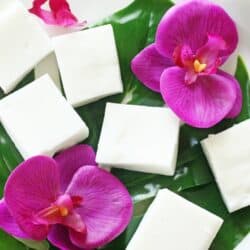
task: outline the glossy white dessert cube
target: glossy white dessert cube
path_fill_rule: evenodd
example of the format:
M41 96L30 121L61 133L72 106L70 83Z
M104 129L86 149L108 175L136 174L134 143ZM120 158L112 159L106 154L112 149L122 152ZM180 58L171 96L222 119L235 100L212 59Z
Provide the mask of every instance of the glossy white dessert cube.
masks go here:
M175 194L167 189L161 189L158 193L155 199L144 216L137 230L126 249L127 250L196 250L208 250L212 242L220 228L223 222L223 220L217 216Z
M230 213L247 206L250 205L250 134L250 119L243 122L216 135L211 135L206 139L202 141L202 146L216 180L225 203Z
M250 232L237 246L234 250L249 250L250 248Z
M19 151L25 159L40 154L52 156L59 151L80 142L88 137L89 131L85 124L71 106L64 98L48 75L46 75L8 96L0 101L0 120Z
M175 171L178 147L178 141L180 125L180 121L173 113L170 109L163 107L164 108L121 104L108 103L106 107L105 115L97 152L97 162L103 166L122 168L130 170L151 173L166 175L173 175Z
M5 93L7 93L14 89L18 83L28 73L33 69L36 64L49 54L52 50L51 42L47 34L35 19L25 8L19 0L0 0L0 35L1 39L0 54L0 86Z
M64 89L68 101L75 107L81 106L88 103L93 102L104 97L122 92L123 88L120 71L119 63L112 25L106 25L100 27L64 35L53 38L54 46Z

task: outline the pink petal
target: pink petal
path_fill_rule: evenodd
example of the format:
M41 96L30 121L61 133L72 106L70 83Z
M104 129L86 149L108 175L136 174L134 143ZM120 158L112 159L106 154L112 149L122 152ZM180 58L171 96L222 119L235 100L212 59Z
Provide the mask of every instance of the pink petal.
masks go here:
M188 69L185 75L185 83L190 84L194 83L196 81L198 77L198 75L194 70L190 68L191 69Z
M46 4L47 0L34 0L33 2L33 6L30 10L29 9L30 13L34 14L39 17L46 23L52 25L57 25L57 22L52 12L45 10L44 11L41 7L45 2Z
M195 55L189 46L185 45L180 46L176 47L173 53L173 57L175 64L181 67L185 67L184 66L188 68L193 67L193 63Z
M0 228L6 232L14 237L28 239L30 238L22 231L9 212L9 211L3 199L1 200L0 201Z
M227 115L226 118L228 118L232 119L238 116L240 113L242 109L243 101L242 91L240 85L236 79L234 77L227 73L222 71L220 71L217 73L221 75L226 78L227 78L235 84L236 94L237 96L234 104L233 107Z
M69 237L68 229L65 227L61 225L56 225L52 227L48 236L48 239L53 245L62 250L82 250L82 248L78 248L77 246L73 245ZM86 248L85 250L87 250Z
M82 234L72 230L69 230L69 233L70 239L74 245L78 246L79 247L85 247L86 237L86 235L82 235Z
M76 231L77 232L83 237L87 236L86 235L86 226L83 222L80 215L77 213L73 211L67 216L65 218L62 223L65 227L66 226L71 229Z
M206 64L207 65L206 68L205 73L209 73L208 74L212 73L216 73L218 67L222 65L222 64L225 60L225 57L223 62L219 56L220 52L224 50L226 50L226 44L224 40L220 37L218 36L208 35L208 40L206 44L197 51L197 57L201 62Z
M58 23L59 24L62 26L68 27L77 24L78 20L77 19L71 12L70 7L66 0L50 0L49 3L52 12L53 12Z
M23 231L34 240L42 240L46 239L49 229L47 224L40 224L35 221L35 214L45 208L49 207L55 201L59 194L59 173L57 164L53 159L43 156L36 156L24 162L13 171L10 176L5 187L5 201L10 212L10 213Z
M61 191L64 192L67 188L73 177L73 176L80 167L87 165L97 165L95 159L96 156L94 151L92 147L88 145L77 145L62 152L55 157L55 161L56 161L59 167L60 173Z
M86 226L87 230L86 238L81 238L71 230L70 233L70 237L72 242L82 248L96 248L104 245L111 241L124 231L132 217L133 207L131 198L128 192L122 183L114 176L106 171L94 166L86 166L79 169L68 188L67 193L73 196L79 196L83 197L84 201L83 205L75 210L80 214Z
M160 79L161 75L166 68L173 65L173 62L169 59L160 55L156 49L155 44L151 44L143 50L132 60L131 67L133 72L139 80L152 90L158 92L160 92Z
M235 23L227 13L220 7L214 4L210 1L196 0L188 1L182 4L176 5L169 10L162 19L158 27L156 38L156 45L159 52L166 57L172 57L174 51L176 47L186 45L190 46L193 52L195 52L206 43L208 34L215 36L220 36L225 41L227 48L219 56L228 56L236 49L238 41L238 35Z
M210 75L200 75L195 82L189 85L184 82L186 71L178 67L172 67L164 71L161 80L161 93L166 103L182 120L193 127L206 128L213 126L225 118L232 108L236 99L235 81L218 74Z
M44 22L50 25L56 25L66 27L76 26L80 26L82 28L85 26L86 22L79 23L77 19L72 13L70 9L70 7L67 1L65 0L49 0L49 4L51 11L48 11L41 8L41 6L48 0L34 0L33 2L33 6L29 11L34 14L41 18Z

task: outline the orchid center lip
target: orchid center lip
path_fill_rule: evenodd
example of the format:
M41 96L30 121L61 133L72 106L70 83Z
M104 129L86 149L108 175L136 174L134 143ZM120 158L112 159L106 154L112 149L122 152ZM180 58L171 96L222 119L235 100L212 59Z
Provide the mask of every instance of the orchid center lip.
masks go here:
M196 58L193 64L194 70L196 73L201 73L202 72L206 69L207 65L208 64L202 63L197 59Z
M60 214L63 218L64 217L68 216L69 212L69 210L65 207L61 207L59 208Z
M62 210L64 210L64 208L56 206L55 204L52 205L38 212L35 217L35 222L42 223L50 223L52 221L59 220L57 219L61 218L66 216L62 216ZM63 211L65 215L66 212L67 211Z
M49 219L47 220L54 218L64 217L68 216L70 212L68 208L64 206L58 206L55 204L54 204L49 207L42 210L38 213L38 217L45 219Z
M73 210L78 207L80 207L83 202L83 198L78 196L72 196L72 197L66 194L59 196L55 203L52 204L48 207L42 210L37 214L39 218L42 218L46 220L49 220L62 217L67 217L71 212Z

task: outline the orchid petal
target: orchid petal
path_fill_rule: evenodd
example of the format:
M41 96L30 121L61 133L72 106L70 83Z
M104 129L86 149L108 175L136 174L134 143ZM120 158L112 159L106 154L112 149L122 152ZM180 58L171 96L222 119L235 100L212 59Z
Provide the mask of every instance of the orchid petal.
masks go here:
M11 214L10 214L5 202L4 202L3 198L1 201L0 199L0 228L6 232L14 237L28 239L30 238L23 232L15 221Z
M221 51L225 50L226 48L226 44L224 40L219 36L208 35L208 39L206 44L197 51L197 57L202 63L206 64L206 68L205 72L210 74L211 73L216 73L217 69L227 58L222 58L219 56Z
M198 74L193 70L188 70L185 75L185 83L190 84L194 83L197 79L198 78Z
M126 7L134 1L135 0L121 0L117 1L111 0L91 0L93 1L85 0L67 0L68 4L70 5L70 9L71 11L78 20L87 20L88 25L92 25L100 21L104 18ZM30 5L31 0L22 0L27 8L31 8L33 9ZM52 22L51 17L49 17L49 21ZM38 12L37 9L34 11Z
M72 14L70 7L67 1L65 0L49 0L49 4L51 11L45 10L40 7L48 1L46 0L34 0L32 8L31 7L30 12L36 15L41 18L44 22L50 25L57 25L65 27L78 26L82 28L84 27L86 23L85 22L81 23L78 23L78 19Z
M233 107L236 100L236 94L235 81L218 74L210 75L200 75L195 82L189 85L184 82L186 71L178 67L172 67L164 71L161 80L161 93L166 103L183 121L192 126L202 128L207 128L217 124L219 122L224 119Z
M53 245L62 250L82 250L82 248L78 248L77 246L73 245L69 237L68 229L65 227L61 225L56 225L52 227L48 236L48 239L52 244Z
M82 220L80 215L75 212L70 212L72 213L65 217L62 224L75 231L76 232L78 232L84 239L86 235L86 227Z
M160 79L161 75L166 68L173 65L173 64L172 60L162 56L158 52L155 46L155 44L152 44L147 47L138 54L132 61L131 65L133 73L135 74L137 78L149 88L154 91L159 92L160 92Z
M133 209L131 197L122 183L110 173L95 166L86 166L79 169L77 173L74 175L73 179L66 192L68 194L72 196L78 196L83 197L84 201L83 205L75 210L78 214L80 214L86 226L87 230L86 238L79 238L78 235L70 231L70 237L73 243L77 243L80 248L97 248L111 241L121 233L127 226L131 218Z
M69 230L69 233L70 239L74 245L75 245L81 248L85 246L86 239L86 235L87 234L83 235L82 234L72 230Z
M35 214L51 205L51 203L55 202L60 192L59 185L59 173L57 164L53 159L43 156L36 156L24 162L15 169L11 174L5 186L5 201L10 212L10 213L23 231L34 240L42 240L46 239L49 229L47 224L39 224L35 219Z
M88 145L78 145L64 151L60 153L54 158L57 163L59 167L60 175L61 191L64 192L67 188L71 181L72 180L73 176L79 168L84 166L87 165L97 165L95 158L96 156L94 151L92 147Z
M33 2L33 6L30 10L29 8L30 13L31 13L41 18L45 23L50 24L56 25L57 23L57 22L52 12L45 10L44 10L40 7L48 0L34 0Z
M159 24L156 36L156 45L159 52L164 56L171 57L176 47L186 45L190 46L193 52L195 52L205 44L207 40L207 35L211 34L215 36L220 36L225 42L227 47L221 54L221 56L228 56L236 49L238 41L238 36L235 24L228 14L219 6L211 3L210 1L195 0L184 2L183 4L172 7L164 16Z
M173 57L175 64L181 67L185 66L186 67L192 67L193 65L194 58L195 56L192 50L189 46L184 44L184 45L176 47L173 53Z
M232 109L230 111L227 115L226 118L228 118L232 119L238 116L240 113L242 109L243 101L242 91L240 85L236 79L232 76L222 71L219 71L218 74L224 77L229 79L231 82L235 84L236 95L236 99Z

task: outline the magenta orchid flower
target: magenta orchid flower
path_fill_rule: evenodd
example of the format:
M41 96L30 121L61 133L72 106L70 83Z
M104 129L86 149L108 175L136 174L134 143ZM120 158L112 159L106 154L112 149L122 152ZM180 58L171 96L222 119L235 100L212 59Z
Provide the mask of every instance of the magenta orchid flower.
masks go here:
M61 153L53 159L45 156L40 156L34 157L24 162L12 172L5 186L4 198L0 201L0 227L8 233L18 238L26 238L36 240L43 240L47 238L54 245L60 249L65 250L70 250L91 249L100 247L111 241L116 237L127 227L132 215L132 201L128 192L121 182L110 173L96 166L95 159L95 154L91 147L84 145L78 145Z
M171 8L162 19L157 30L155 43L147 47L134 58L132 62L132 70L139 80L152 90L161 93L166 103L183 121L192 126L202 128L207 128L215 125L225 118L234 118L240 113L242 106L242 94L239 84L235 78L227 73L219 69L227 60L237 47L238 41L238 35L235 23L225 11L217 5L205 0L194 0L177 5Z
M29 11L34 14L41 18L46 24L67 27L76 27L80 29L84 27L86 24L86 22L78 22L78 20L74 14L72 14L70 7L67 1L65 0L49 0L49 3L50 11L42 9L42 5L44 5L48 0L34 0L32 8Z

